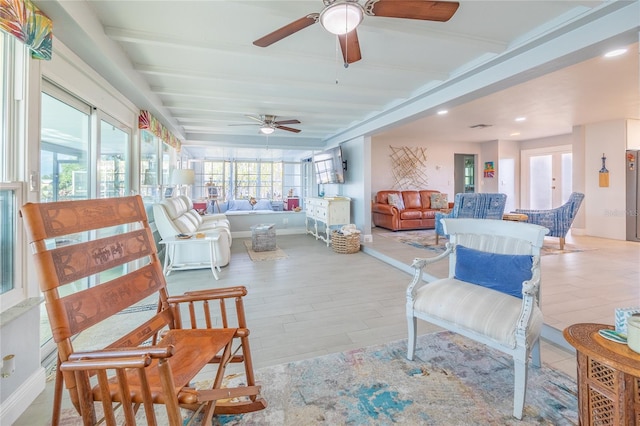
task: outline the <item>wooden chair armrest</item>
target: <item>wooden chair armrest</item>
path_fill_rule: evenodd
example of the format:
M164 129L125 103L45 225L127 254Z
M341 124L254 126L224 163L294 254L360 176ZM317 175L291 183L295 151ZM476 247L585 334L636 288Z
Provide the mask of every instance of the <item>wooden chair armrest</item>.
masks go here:
M61 371L89 371L113 369L144 368L150 365L152 360L151 356L145 355L141 355L137 356L126 356L105 358L85 359L78 359L66 361L61 363L60 366Z
M171 296L167 299L169 303L182 303L196 301L225 299L229 298L244 297L247 293L245 286L237 286L224 288L202 290L185 292L183 295Z
M102 360L119 359L131 359L135 357L147 357L150 359L169 358L174 354L174 345L169 345L164 347L153 346L115 349L109 349L93 351L75 352L69 355L68 361Z

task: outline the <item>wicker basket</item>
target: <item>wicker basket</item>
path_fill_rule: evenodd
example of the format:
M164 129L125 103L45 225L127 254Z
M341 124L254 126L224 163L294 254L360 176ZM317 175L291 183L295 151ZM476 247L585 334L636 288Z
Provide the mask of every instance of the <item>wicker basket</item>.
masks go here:
M350 254L358 252L360 249L360 235L359 233L347 235L343 235L337 231L332 231L331 241L334 252L344 254Z

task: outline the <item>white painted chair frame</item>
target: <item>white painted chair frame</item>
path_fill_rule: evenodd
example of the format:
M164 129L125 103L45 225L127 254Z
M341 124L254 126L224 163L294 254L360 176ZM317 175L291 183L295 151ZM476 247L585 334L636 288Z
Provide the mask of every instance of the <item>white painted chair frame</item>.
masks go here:
M474 340L512 356L514 361L514 397L513 416L521 420L525 399L529 356L532 356L532 364L537 367L541 366L539 340L542 317L539 307L540 281L540 252L547 229L537 225L506 221L482 219L441 219L446 233L451 236L444 253L432 258L416 258L413 263L414 271L413 279L407 290L407 299L406 312L408 324L408 347L407 358L412 360L415 354L417 318L426 321ZM506 342L498 342L476 330L460 326L458 322L436 316L429 312L421 312L414 309L418 289L432 283L449 281L453 285L459 281L455 279L456 249L457 244L478 250L503 254L512 254L533 255L532 279L523 282L521 305L514 329L515 347ZM449 278L437 279L429 275L422 276L425 266L449 258ZM504 298L502 293L482 287L480 291L492 292ZM509 296L516 304L519 299L513 296ZM535 315L536 326L532 327L532 319ZM493 297L492 293L482 293L488 297ZM451 306L450 312L457 307Z

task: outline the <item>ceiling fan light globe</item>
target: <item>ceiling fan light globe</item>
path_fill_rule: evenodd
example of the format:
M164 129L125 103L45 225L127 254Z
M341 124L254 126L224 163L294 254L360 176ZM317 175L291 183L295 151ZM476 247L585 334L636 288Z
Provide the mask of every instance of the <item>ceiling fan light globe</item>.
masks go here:
M341 1L336 1L336 2L327 7L321 12L319 20L322 26L331 33L336 35L340 35L348 33L352 31L362 22L364 14L363 8L357 2Z
M260 127L260 132L267 135L271 134L276 130L272 127L267 125Z

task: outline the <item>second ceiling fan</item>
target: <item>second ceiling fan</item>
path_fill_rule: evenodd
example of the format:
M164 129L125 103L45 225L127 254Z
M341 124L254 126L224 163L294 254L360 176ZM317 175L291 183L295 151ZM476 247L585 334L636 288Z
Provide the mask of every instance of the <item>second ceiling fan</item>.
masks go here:
M459 7L459 3L454 1L402 0L367 0L363 7L358 0L323 0L325 7L320 13L311 13L276 30L253 42L255 46L266 47L318 22L328 31L338 36L345 65L361 60L360 47L356 28L362 22L364 15L371 16L412 19L444 22L449 20Z
M284 126L287 124L298 124L302 123L298 119L282 120L277 120L277 116L273 115L244 115L253 120L257 121L257 123L239 124L230 124L230 126L260 126L259 132L267 135L273 133L276 129L283 130L295 133L301 133L300 129Z

